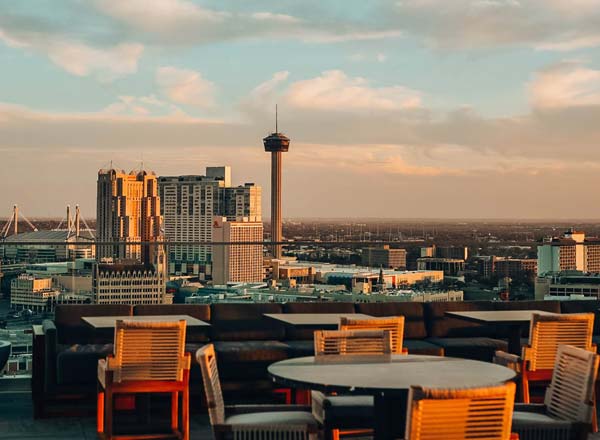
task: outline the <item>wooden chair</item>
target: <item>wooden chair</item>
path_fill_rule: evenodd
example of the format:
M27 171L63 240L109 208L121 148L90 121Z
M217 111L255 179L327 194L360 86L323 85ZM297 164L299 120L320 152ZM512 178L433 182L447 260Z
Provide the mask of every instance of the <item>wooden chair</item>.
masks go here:
M243 405L225 406L218 373L216 356L213 344L208 344L196 351L196 359L200 364L211 425L216 439L221 440L228 438L235 440L267 440L278 439L301 440L316 440L319 429L318 424L310 412L310 408L296 405Z
M403 348L404 325L405 321L404 315L396 317L388 317L364 319L359 319L347 317L340 317L339 330L389 330L391 337L392 353L398 354L407 353L409 352Z
M182 320L178 322L151 322L117 321L115 330L114 355L98 361L98 384L97 429L99 436L108 439L160 438L165 436L149 434L136 436L130 435L113 435L113 425L114 397L119 394L150 393L171 393L171 424L172 432L169 436L176 436L185 440L189 439L189 373L191 356L185 352L186 321ZM181 406L181 428L179 424L179 406ZM178 404L181 395L181 405Z
M594 387L597 376L600 357L594 353L571 346L562 345L558 348L558 352L555 363L551 383L546 392L543 405L515 405L515 411L513 415L513 430L520 435L521 440L560 440L587 439L589 433L592 429L592 423L595 418Z
M325 362L329 360L333 361L336 360L333 356L353 356L359 359L367 360L370 356L377 360L381 360L386 357L389 359L392 353L392 345L391 332L386 330L321 330L314 333L315 360Z
M497 440L506 440L517 438L511 434L511 421L516 385L510 382L502 385L486 388L462 389L429 389L418 387L411 387L408 400L407 420L405 440L427 440L434 439L455 440L474 439Z
M530 327L529 345L523 347L521 357L500 351L495 352L494 362L513 368L520 374L522 403L530 403L530 397L529 386L530 382L547 382L551 380L558 347L562 345L570 345L596 353L596 348L592 341L594 314L590 314L532 315Z
M314 332L315 350L315 362L321 362L360 361L365 362L390 361L392 352L392 332L388 330L350 330L322 331ZM343 435L367 435L372 433L371 425L374 408L373 397L369 396L341 395L329 396L317 391L311 391L311 402L313 415L323 425L326 438L337 440Z

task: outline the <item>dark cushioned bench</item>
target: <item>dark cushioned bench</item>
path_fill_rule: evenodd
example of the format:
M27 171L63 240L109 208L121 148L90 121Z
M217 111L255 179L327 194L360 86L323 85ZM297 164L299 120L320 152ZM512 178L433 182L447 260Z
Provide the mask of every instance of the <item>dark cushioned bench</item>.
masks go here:
M428 337L426 341L443 348L446 356L480 360L490 362L496 350L507 350L507 341L492 337L497 335L497 329L493 327L470 322L456 318L445 316L446 311L478 311L493 310L494 304L488 301L467 301L465 302L433 302L424 304L425 318Z

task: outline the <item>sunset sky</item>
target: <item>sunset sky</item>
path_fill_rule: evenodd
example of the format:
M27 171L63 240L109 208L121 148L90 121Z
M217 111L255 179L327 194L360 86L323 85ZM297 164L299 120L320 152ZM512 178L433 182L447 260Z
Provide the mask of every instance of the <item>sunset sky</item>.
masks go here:
M600 0L211 0L35 0L0 2L0 217L7 216L15 202L28 217L61 215L66 204L80 204L85 218L95 218L96 172L110 163L127 170L144 166L160 175L203 174L205 166L232 165L234 183L255 182L263 186L263 214L268 219L269 159L261 139L274 129L274 105L279 103L280 127L293 141L284 159L283 217L600 218Z

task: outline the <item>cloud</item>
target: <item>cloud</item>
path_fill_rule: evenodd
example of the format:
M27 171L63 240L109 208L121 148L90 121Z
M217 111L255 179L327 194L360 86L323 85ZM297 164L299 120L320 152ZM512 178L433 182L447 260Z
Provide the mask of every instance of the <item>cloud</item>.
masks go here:
M257 12L251 14L251 17L257 20L264 21L272 21L284 23L297 23L301 21L301 20L297 18L290 15L284 14L279 14L268 12Z
M192 70L178 68L170 66L165 66L158 69L156 75L156 81L159 87L166 96L173 102L201 108L206 108L214 105L215 93L216 87L214 83L203 78L200 73Z
M541 50L571 50L588 47L597 47L600 43L598 29L600 25L600 2L596 0L462 0L396 0L381 2L381 17L390 28L404 29L407 33L422 39L432 46L439 48L471 49L513 46L524 46L537 48Z
M228 14L203 8L191 2L183 0L95 0L94 4L100 11L133 27L143 31L162 33L185 32L198 25L221 22Z
M383 87L372 87L366 79L359 77L349 77L343 72L338 69L324 72L318 77L293 83L286 92L284 98L289 105L298 108L342 111L363 110L394 110L418 107L421 103L420 93L401 86Z
M600 70L595 70L585 67L581 63L573 62L563 62L549 67L537 73L534 79L529 85L530 97L533 107L541 109L547 109L567 107L596 106L600 105Z
M135 73L138 67L138 63L144 48L141 44L133 43L122 43L106 48L93 47L78 41L66 39L55 35L29 32L25 33L14 32L0 27L0 39L10 47L19 48L46 55L52 62L69 73L78 76L87 76L94 75L102 80L110 81L118 77Z
M169 115L179 115L183 116L184 112L179 108L171 103L159 99L153 95L137 97L126 95L118 96L118 100L104 108L101 112L110 115L160 116Z

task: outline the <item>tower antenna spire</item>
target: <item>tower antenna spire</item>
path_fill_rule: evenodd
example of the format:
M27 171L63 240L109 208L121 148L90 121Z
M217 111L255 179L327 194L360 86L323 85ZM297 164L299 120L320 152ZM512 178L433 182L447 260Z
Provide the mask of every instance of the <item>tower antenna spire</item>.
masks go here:
M276 128L275 133L278 133L278 104L276 104L276 113L275 117L276 116L275 120L276 124Z

